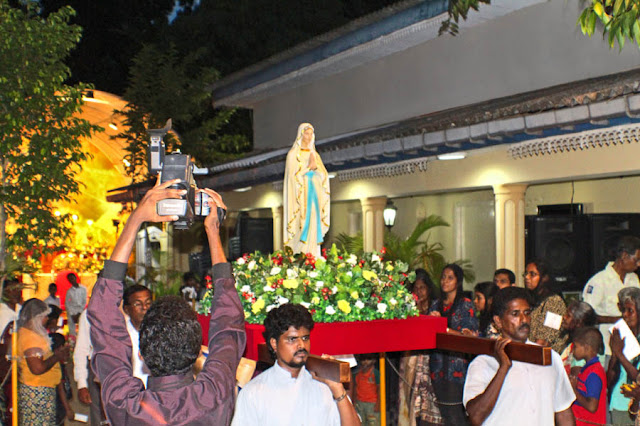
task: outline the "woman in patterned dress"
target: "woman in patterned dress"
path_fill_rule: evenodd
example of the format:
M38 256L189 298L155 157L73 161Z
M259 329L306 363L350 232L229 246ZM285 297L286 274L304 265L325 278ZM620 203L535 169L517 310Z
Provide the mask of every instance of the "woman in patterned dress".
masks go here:
M18 341L19 375L18 406L20 425L29 426L48 426L56 424L56 388L62 379L59 363L67 358L69 351L68 347L64 346L52 352L50 348L50 340L45 327L50 309L43 301L34 298L27 301L22 308L18 321Z
M566 310L566 306L561 296L554 291L550 273L547 264L539 259L535 259L527 263L524 276L525 280L525 287L534 294L535 306L531 315L531 330L529 339L544 346L549 346L558 353L562 352L566 346L568 336L562 333L560 329L562 318ZM553 325L555 320L557 323L557 327Z
M461 354L456 355L451 353L434 351L431 356L430 363L431 377L439 409L446 425L463 425L469 423L462 403L462 395L469 359ZM441 278L441 297L433 303L429 311L429 315L447 317L448 333L462 335L462 330L466 329L473 333L478 333L478 323L471 300L463 296L463 272L461 267L455 264L448 264L443 270Z

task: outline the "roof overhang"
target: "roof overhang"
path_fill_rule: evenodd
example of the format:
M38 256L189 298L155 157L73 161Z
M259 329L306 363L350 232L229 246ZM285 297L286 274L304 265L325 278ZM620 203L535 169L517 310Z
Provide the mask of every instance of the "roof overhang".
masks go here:
M334 75L435 39L441 24L447 17L448 0L420 1L411 0L386 9L333 32L320 36L280 54L231 75L213 84L211 88L215 106L234 106L250 108L258 102L282 92ZM460 23L460 28L469 28L546 0L493 0L490 5L482 4L478 11L471 11L466 19Z

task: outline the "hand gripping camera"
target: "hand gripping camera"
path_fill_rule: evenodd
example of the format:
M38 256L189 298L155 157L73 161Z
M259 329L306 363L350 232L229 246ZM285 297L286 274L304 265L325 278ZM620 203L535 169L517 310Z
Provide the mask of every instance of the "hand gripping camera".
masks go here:
M152 175L161 172L161 183L176 179L181 180L170 187L172 188L188 190L186 194L180 199L165 199L158 202L156 207L158 215L163 216L178 215L179 219L174 222L175 229L187 229L193 222L195 218L207 216L210 212L210 208L208 204L209 196L202 192L197 192L197 188L194 175L207 173L207 169L197 168L188 155L177 152L165 155L165 145L163 139L167 132L171 130L172 123L170 118L162 129L147 129L150 136L149 159L149 168ZM218 207L217 212L220 225L226 216L226 210Z

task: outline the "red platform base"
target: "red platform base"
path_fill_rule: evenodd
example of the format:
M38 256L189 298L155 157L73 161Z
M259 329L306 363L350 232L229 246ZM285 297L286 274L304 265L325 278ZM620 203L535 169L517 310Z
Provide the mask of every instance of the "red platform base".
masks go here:
M364 322L316 323L311 333L311 353L319 355L324 354L334 355L347 354L386 352L427 349L435 348L436 343L435 334L446 332L447 324L446 318L426 316L422 316L407 319L387 320L377 320ZM264 326L256 324L245 324L247 336L247 346L244 357L257 360L257 345L265 341L263 336ZM209 326L209 316L198 315L198 320L202 326L203 334L203 344L208 345L207 339Z

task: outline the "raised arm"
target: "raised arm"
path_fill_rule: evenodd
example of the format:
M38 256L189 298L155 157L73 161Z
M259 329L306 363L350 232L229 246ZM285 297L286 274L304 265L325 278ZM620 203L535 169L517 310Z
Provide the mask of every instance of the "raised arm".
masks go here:
M499 338L495 346L496 357L499 363L499 367L495 375L483 392L472 399L466 405L466 409L471 421L472 425L481 425L493 411L505 379L508 372L511 367L511 361L506 354L504 349L511 340L509 339ZM470 371L467 373L469 377Z

